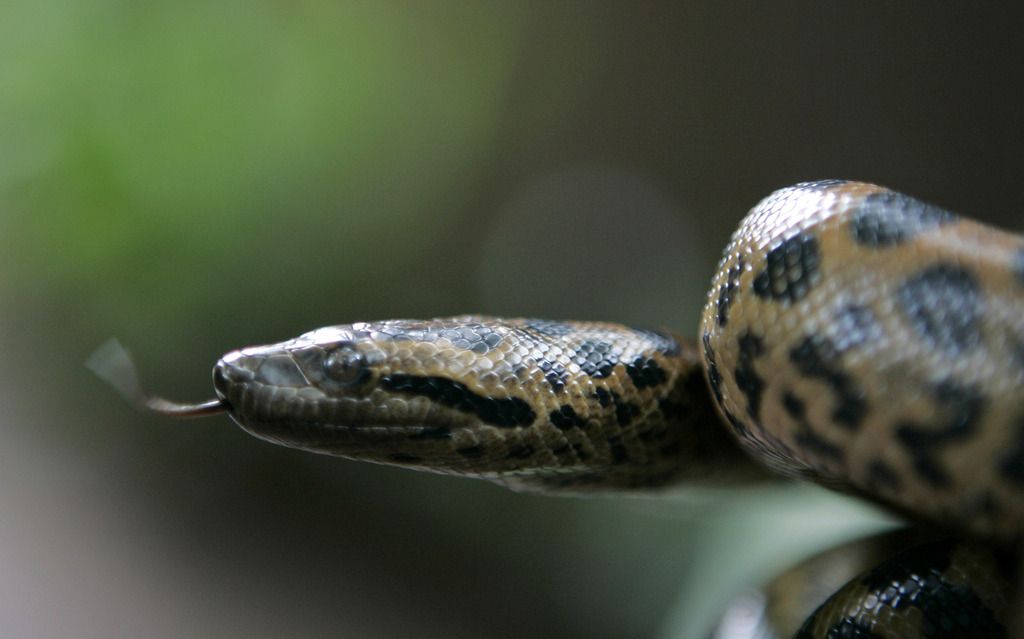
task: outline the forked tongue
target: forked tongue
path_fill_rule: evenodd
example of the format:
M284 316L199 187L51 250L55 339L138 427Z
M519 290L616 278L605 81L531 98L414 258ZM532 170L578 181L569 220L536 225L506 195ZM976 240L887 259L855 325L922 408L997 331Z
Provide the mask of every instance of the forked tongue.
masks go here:
M156 412L173 417L195 417L211 415L227 411L231 407L221 399L215 399L193 404L175 402L148 394L141 385L136 367L129 351L115 338L111 338L96 349L85 362L86 367L103 380L108 383L131 404L137 408Z

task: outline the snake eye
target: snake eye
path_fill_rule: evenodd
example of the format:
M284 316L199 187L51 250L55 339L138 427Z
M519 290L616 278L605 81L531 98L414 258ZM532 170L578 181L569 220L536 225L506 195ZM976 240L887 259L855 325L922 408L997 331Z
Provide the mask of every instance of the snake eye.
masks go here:
M354 385L364 380L369 372L366 368L364 357L351 344L345 344L337 347L323 358L322 368L325 376L334 382L344 385Z

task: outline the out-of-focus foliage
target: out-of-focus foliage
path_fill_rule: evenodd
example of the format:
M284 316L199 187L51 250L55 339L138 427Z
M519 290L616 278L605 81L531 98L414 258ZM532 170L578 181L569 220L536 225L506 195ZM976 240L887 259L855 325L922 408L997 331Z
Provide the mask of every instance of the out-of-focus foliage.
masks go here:
M3 258L16 294L44 296L40 286L74 296L107 324L130 314L146 325L179 322L216 305L245 304L251 293L245 283L256 280L266 289L318 281L332 297L368 280L358 265L373 263L375 278L388 279L425 252L431 232L450 224L474 168L486 159L486 145L493 137L523 21L523 12L498 6L420 8L393 3L183 3L170 5L44 2L6 5L2 19L0 134L8 151L0 165L0 186L6 215ZM238 297L224 299L225 284Z
M131 3L109 0L0 2L0 409L0 628L18 637L600 637L700 635L732 581L760 578L776 566L750 559L769 547L775 559L878 522L842 501L820 506L816 492L702 493L683 499L558 500L518 495L485 484L368 466L276 448L247 436L221 418L183 424L133 412L81 366L93 347L114 334L132 348L150 387L177 398L194 401L210 395L209 367L225 350L285 338L316 326L365 319L478 312L621 320L692 333L718 253L743 213L770 190L799 180L835 177L875 180L964 212L1020 229L1021 53L1020 16L955 8L798 3L636 3L294 1ZM860 522L826 530L841 516Z

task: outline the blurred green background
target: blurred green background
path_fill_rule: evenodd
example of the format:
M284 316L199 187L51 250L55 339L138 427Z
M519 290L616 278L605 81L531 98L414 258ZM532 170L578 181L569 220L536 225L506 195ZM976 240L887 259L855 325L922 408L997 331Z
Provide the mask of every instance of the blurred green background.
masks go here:
M711 584L728 572L763 572L744 552L785 561L788 554L760 541L774 528L791 541L823 527L857 530L852 508L809 491L695 493L676 500L555 499L517 495L493 486L304 454L253 440L223 418L181 423L135 412L82 366L92 349L114 334L131 347L150 388L183 401L210 397L210 367L223 352L248 344L278 341L320 325L393 317L427 317L469 312L626 321L693 332L718 254L743 213L771 190L801 180L841 176L879 182L1003 226L1022 230L1024 21L1017 12L918 3L738 2L645 3L306 1L127 3L114 0L0 2L0 416L0 625L10 637L700 637L717 610Z

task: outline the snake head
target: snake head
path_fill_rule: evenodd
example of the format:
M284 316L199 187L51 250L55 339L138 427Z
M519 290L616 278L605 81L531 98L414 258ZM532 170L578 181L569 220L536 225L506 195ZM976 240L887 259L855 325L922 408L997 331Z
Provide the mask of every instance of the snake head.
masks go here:
M521 364L524 357L514 349L498 348L516 328L477 317L436 320L396 320L325 327L277 344L246 348L228 353L214 366L214 387L235 421L253 435L279 444L322 453L448 472L466 472L465 466L479 464L473 453L506 455L509 431L534 424L537 414L523 396L535 382ZM521 458L514 462L522 467L527 461Z

